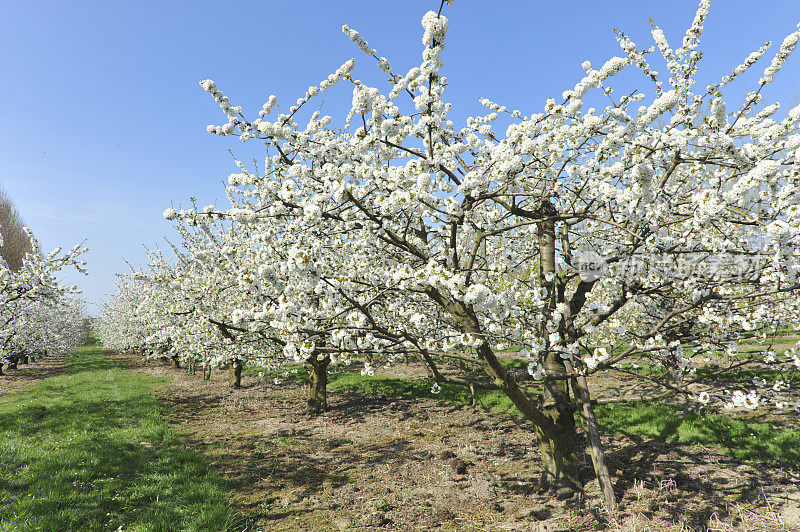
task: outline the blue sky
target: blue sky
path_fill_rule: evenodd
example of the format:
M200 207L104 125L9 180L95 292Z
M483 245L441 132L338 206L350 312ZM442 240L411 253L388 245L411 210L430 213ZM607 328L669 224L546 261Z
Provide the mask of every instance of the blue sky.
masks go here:
M269 94L276 94L286 107L352 56L358 60L354 77L377 84L376 69L340 31L342 22L356 29L402 73L419 62L422 14L439 6L438 0L370 1L164 1L142 0L135 2L6 0L0 19L0 66L3 104L0 108L0 181L46 250L87 240L90 276L67 275L65 279L83 289L90 313L114 291L115 273L128 271L124 259L137 266L144 262L144 245L154 246L171 234L171 225L160 216L164 209L196 197L201 205L224 199L222 180L235 169L228 148L243 159L251 154L236 138L223 139L204 132L207 124L225 122L219 108L197 83L211 77L226 94L253 118ZM611 27L621 28L640 45L652 45L648 21L651 17L677 48L698 4L693 0L557 0L497 1L458 0L444 12L451 21L444 61L449 84L446 98L453 103L456 122L483 111L476 99L484 96L527 113L538 112L548 97L558 97L584 75L580 63L588 58L596 67L620 52ZM703 84L719 79L768 39L774 46L749 77L729 89L735 99L751 89L784 38L800 21L799 0L716 0L706 25L700 79ZM797 52L765 95L765 100L795 105L800 97L800 56ZM343 120L350 98L349 87L327 94L323 111ZM632 78L640 89L647 86L640 78Z

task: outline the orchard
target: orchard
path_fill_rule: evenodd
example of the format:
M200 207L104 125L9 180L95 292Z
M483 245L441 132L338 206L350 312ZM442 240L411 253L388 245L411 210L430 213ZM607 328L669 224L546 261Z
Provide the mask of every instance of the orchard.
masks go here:
M478 98L479 114L455 124L447 98L446 49L451 0L422 16L422 57L417 67L399 70L352 27L341 27L362 54L328 75L310 72L312 83L304 94L270 96L260 110L242 109L223 93L224 80L199 83L224 112L221 123L208 125L208 133L263 145L263 165L238 161L224 191L231 205L166 209L163 216L174 223L179 238L167 252L151 250L147 267L122 275L115 298L104 307L98 331L105 346L203 369L230 367L233 386L240 386L243 367L259 367L273 372L302 364L308 372L307 409L313 415L326 416L328 371L356 368L367 378L376 367L409 361L423 369L433 394L445 386L502 393L515 406L539 452L541 476L528 480L540 490L566 500L585 487L579 473L580 444L586 440L605 509L614 516L618 505L595 410L597 404L659 403L718 409L732 415L764 409L797 415L797 394L788 383L800 368L797 346L781 351L774 347L800 317L800 108L762 101L762 91L776 79L800 39L800 30L790 34L773 50L765 44L706 87L695 82L702 62L701 38L711 2L703 0L683 38L671 43L659 27L652 24L653 45L641 45L617 30L620 55L598 65L583 61L584 76L538 109L515 110L514 103ZM731 385L730 373L749 367L768 368L775 380ZM322 102L327 91L352 91L352 105L328 116ZM624 393L599 393L595 382L612 374L632 384ZM387 83L374 87L356 78L356 66L377 68ZM739 77L756 68L762 73L756 85L742 88ZM70 255L30 265L42 269L71 261Z

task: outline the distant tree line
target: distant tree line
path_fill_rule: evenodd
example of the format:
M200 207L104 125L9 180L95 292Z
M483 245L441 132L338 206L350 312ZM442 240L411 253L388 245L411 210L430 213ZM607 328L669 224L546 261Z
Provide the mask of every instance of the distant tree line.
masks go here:
M17 271L21 268L25 254L31 251L30 238L25 233L23 221L13 202L4 189L0 186L0 257L2 257L12 271Z
M63 286L56 274L66 268L73 268L84 274L86 262L78 257L88 251L80 244L65 252L59 248L47 254L43 254L33 234L23 223L20 215L5 190L0 188L0 261L0 375L4 375L3 368L16 369L18 363L25 364L45 355L67 353L86 338L81 329L83 322L82 301L73 296L80 291L74 286Z

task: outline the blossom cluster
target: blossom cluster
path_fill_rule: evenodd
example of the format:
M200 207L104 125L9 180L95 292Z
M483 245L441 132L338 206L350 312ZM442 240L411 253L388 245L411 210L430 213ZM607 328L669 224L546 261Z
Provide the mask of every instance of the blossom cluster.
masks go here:
M766 342L782 327L797 325L800 256L800 144L797 110L778 120L776 105L759 110L758 88L737 103L718 91L733 80L729 76L699 92L694 89L702 31L711 1L703 0L677 51L656 26L652 34L671 77L664 81L645 58L649 53L618 32L623 58L612 58L597 71L586 61L581 81L528 117L485 98L479 101L490 114L468 118L460 128L450 119L442 61L449 23L444 15L430 11L423 18L422 60L404 76L392 75L385 91L352 79L352 59L273 121L265 118L277 105L272 96L252 122L209 79L201 83L223 109L229 123L207 129L223 136L239 131L241 140L265 143L268 152L263 172L240 167L228 180L229 209L168 209L163 215L177 224L182 238L171 261L153 252L149 269L129 277L109 311L104 335L120 344L132 342L154 353L196 358L213 365L235 357L265 365L330 357L334 363L364 356L368 375L374 359L411 353L423 361L434 381L471 384L475 371L461 378L447 377L439 369L446 360L468 361L486 385L514 391L527 376L506 371L498 361L497 344L520 346L532 377L541 381L566 372L587 377L612 368L640 377L643 367L664 369L665 390L696 384L695 366L747 337ZM752 275L669 275L655 267L630 275L624 261L643 256L653 264L682 264L687 258L707 256L761 259ZM304 102L339 82L352 84L352 103L341 124L315 110L304 126L297 122ZM623 70L639 69L653 92L633 91L615 100L610 82ZM590 252L608 265L608 275L583 276L578 257ZM358 32L344 25L343 31L386 72L390 67ZM765 76L772 76L784 64L798 39L789 36ZM733 405L762 405L746 395L732 395ZM738 76L764 54L759 52L733 71ZM610 102L603 107L585 107L597 94Z
M63 286L56 275L61 270L72 267L83 273L86 262L80 258L87 250L81 244L64 252L60 247L45 255L32 233L26 228L31 250L23 259L21 267L13 269L0 257L0 370L5 363L15 364L22 357L38 357L50 354L64 354L82 342L82 303L73 296L79 292L76 286Z

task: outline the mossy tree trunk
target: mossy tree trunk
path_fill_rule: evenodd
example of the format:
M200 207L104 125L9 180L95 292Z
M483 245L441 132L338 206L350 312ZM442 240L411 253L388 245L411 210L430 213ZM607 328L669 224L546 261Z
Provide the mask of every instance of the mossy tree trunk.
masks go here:
M575 491L579 490L581 485L578 473L578 464L576 450L575 426L571 408L568 416L565 409L554 407L545 409L545 415L551 416L552 424L536 427L536 432L542 465L540 484L543 490L549 491L562 498L570 497Z
M243 366L241 359L236 357L231 361L230 370L230 381L232 386L236 388L241 387L241 381Z
M308 412L315 415L325 412L327 408L327 369L330 363L330 357L327 355L320 357L317 352L313 352L306 360L309 371L309 384L307 394L307 402Z
M543 465L541 483L543 488L562 495L580 488L580 482L578 476L574 414L574 407L566 379L544 381L542 410L549 422L536 428ZM555 251L555 207L548 201L543 201L540 210L547 218L537 225L540 266L540 282L545 291L544 321L551 320L556 308L556 281L557 277ZM546 375L563 375L567 373L564 362L559 354L548 348L543 363Z
M543 489L551 491L561 496L569 495L581 486L578 476L578 468L576 436L576 429L574 419L574 408L566 380L544 380L542 410L549 422L540 426L536 430L542 463L541 485ZM543 364L547 375L564 375L566 372L560 355L548 351Z

